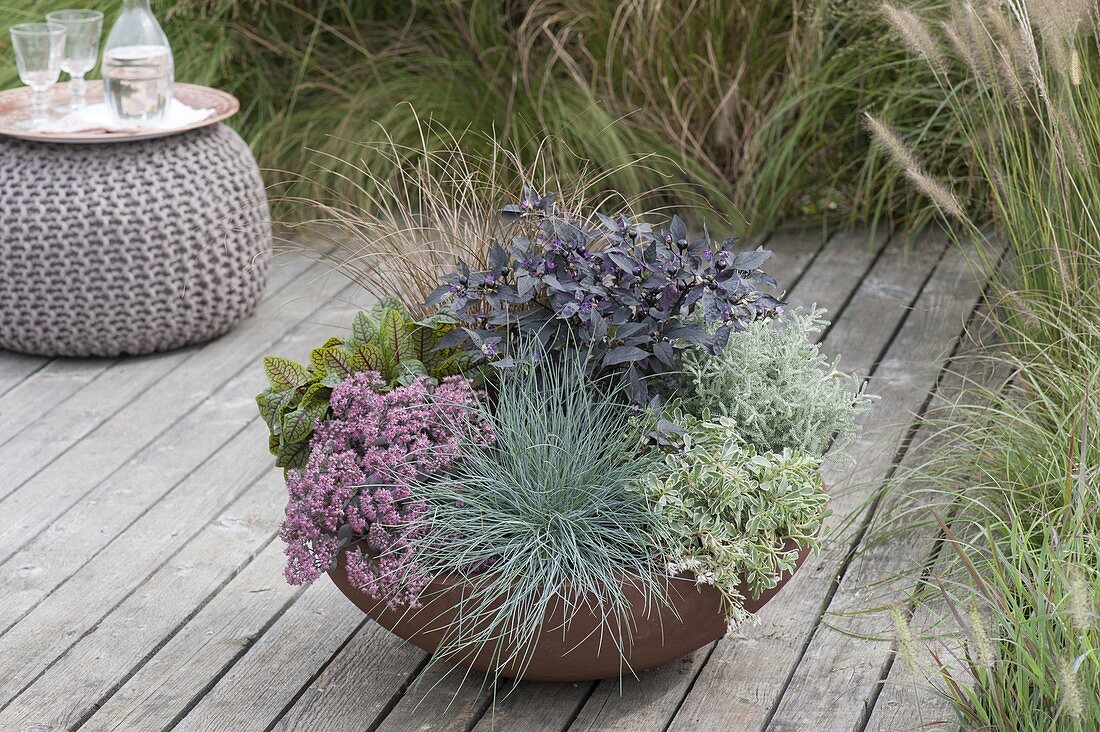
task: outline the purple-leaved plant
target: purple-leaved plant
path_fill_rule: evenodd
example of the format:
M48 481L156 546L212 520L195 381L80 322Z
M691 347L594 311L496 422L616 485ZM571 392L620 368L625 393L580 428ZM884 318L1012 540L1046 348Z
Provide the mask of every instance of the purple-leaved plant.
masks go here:
M421 519L426 507L409 489L410 480L446 469L460 456L460 440L492 441L492 428L478 417L479 393L464 376L447 377L437 387L427 376L380 394L385 385L378 372L363 372L348 377L331 395L332 418L316 423L305 468L289 472L288 483L289 500L280 535L286 545L287 564L284 573L289 584L308 584L334 565L342 547L362 539L343 554L350 582L376 599L387 601L390 606L413 605L428 579L411 561L412 546L426 531Z
M516 226L510 245L492 243L485 271L473 270L460 259L425 302L426 307L442 305L441 313L461 326L441 337L439 346L467 348L473 358L503 368L512 366L515 339L537 339L547 351L578 347L588 354L590 372L625 372L630 400L642 406L651 400L649 381L670 385L678 352L701 347L715 355L724 348L731 332L743 331L749 322L776 314L785 303L764 290L776 288L776 281L760 269L772 254L762 248L740 250L737 237L715 241L704 225L702 238L689 239L686 222L674 215L666 231L654 232L650 224L595 213L595 219L560 209L551 198L526 187L521 203L506 206L502 214Z

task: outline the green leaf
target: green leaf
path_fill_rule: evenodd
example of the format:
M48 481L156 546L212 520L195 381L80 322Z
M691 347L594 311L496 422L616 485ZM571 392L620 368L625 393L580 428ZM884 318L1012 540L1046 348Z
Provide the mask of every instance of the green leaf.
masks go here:
M291 360L275 356L266 356L263 360L263 367L268 380L272 387L279 390L294 389L307 383L309 379L305 368Z
M403 319L409 319L408 311L404 304L400 299L393 296L385 296L371 308L370 312L376 321L381 321L387 312L394 311Z
M309 438L313 430L313 425L318 416L316 410L300 407L283 415L281 426L282 431L281 438L284 443L298 442Z
M395 364L405 359L413 356L413 345L406 325L408 321L397 309L388 309L382 319L380 325L380 332L382 349L388 360Z
M314 421L324 419L328 414L330 405L326 397L324 400L317 399L309 402L303 401L301 408L310 413Z
M374 343L367 343L357 347L356 352L356 356L361 365L362 370L367 371L375 371L381 373L385 373L387 369L387 360L386 355L380 347Z
M419 360L410 358L403 361L396 367L394 376L396 382L406 386L417 378L428 374L424 364Z
M353 324L353 331L352 340L356 345L368 342L374 339L378 334L378 326L374 320L365 312L359 312L355 317Z
M310 368L315 379L321 379L327 374L327 367L324 358L324 348L315 348L310 353Z
M326 384L318 382L309 386L301 398L300 405L309 408L316 404L324 405L327 412L331 390Z
M438 342L444 331L438 332L432 328L410 323L409 329L409 340L412 347L411 357L425 363L434 355L433 349Z
M337 337L331 337L324 342L321 347L323 349L342 345L344 341Z
M349 376L354 372L351 355L342 348L336 347L332 347L323 349L323 357L328 373L338 375L342 378Z
M308 459L309 451L309 441L302 441L283 446L277 456L276 462L276 466L289 469L297 469L305 467Z
M472 368L477 357L476 354L466 351L459 351L446 357L436 366L432 367L432 373L438 378L463 374Z
M273 455L278 456L280 453L280 446L281 442L280 437L274 434L269 434L269 452Z
M270 389L268 389L257 395L256 400L260 415L268 426L270 427L276 422L281 398L280 393Z
M438 312L417 322L418 325L435 329L438 335L442 336L449 328L444 326L456 326L460 321L452 315L445 312Z

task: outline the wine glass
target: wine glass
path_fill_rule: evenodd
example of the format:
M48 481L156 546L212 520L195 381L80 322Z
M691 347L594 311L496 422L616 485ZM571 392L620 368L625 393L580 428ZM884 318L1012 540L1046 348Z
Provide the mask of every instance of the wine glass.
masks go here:
M10 32L20 78L33 92L32 104L34 117L19 126L37 128L48 120L49 90L57 81L60 74L65 42L65 29L58 25L46 23L23 23L11 27Z
M87 9L71 9L52 12L46 15L47 22L61 26L66 30L65 50L62 57L61 70L71 75L69 108L76 109L85 106L86 83L84 76L95 67L98 59L99 44L104 14L100 11Z

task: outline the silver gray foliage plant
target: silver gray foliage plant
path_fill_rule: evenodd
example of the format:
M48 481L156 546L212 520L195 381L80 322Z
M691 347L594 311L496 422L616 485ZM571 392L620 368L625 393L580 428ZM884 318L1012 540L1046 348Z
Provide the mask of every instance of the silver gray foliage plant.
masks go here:
M585 607L602 617L603 637L592 639L622 650L629 645L632 620L628 591L631 585L657 606L668 605L664 560L673 541L665 523L649 508L639 482L656 468L660 455L652 450L638 450L640 439L622 389L586 375L586 354L577 348L538 362L523 361L513 369L500 371L494 408L483 415L495 432L495 443L462 445L462 457L447 474L415 486L414 493L426 502L430 535L438 538L415 547L415 562L433 576L478 577L463 600L460 623L447 628L435 658L455 658L490 647L495 670L522 670L529 661L548 610L556 606Z
M788 450L821 457L832 443L834 456L859 432L854 416L869 407L871 399L858 377L838 370L838 359L831 361L821 352L816 340L828 325L824 310L813 306L808 311L797 309L784 318L768 318L749 322L743 331L732 334L725 348L715 356L703 351L683 353L679 392L685 410L700 418L725 417L734 421L741 439L762 451L778 454Z

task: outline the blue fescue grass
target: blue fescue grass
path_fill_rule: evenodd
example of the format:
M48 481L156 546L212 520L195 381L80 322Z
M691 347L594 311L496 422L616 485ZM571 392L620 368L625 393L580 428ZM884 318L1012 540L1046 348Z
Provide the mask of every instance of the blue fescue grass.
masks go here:
M444 659L492 648L495 668L523 672L540 633L562 630L543 626L548 611L565 606L565 618L584 608L604 620L597 642L621 652L630 641L633 619L627 589L639 589L655 609L668 603L663 560L671 543L667 530L650 510L636 483L653 466L657 453L639 450L639 434L617 388L589 379L581 352L557 360L525 365L500 374L493 412L485 415L497 431L494 445L468 445L451 475L415 488L427 500L432 533L445 538L420 546L415 561L433 575L453 574L473 583L461 609L462 622L449 629L436 657Z

